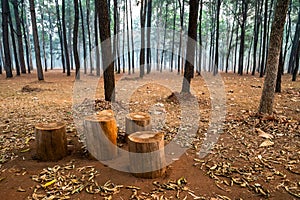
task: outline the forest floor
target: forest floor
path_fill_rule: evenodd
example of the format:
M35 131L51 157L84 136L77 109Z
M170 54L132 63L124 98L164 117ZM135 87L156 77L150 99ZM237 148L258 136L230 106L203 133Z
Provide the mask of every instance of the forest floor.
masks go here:
M199 106L200 117L197 132L193 139L191 148L167 167L167 172L163 177L151 180L136 178L131 174L113 169L92 158L82 147L76 129L76 109L91 103L99 110L107 109L111 106L103 100L103 77L99 82L96 76L82 76L82 81L74 85L74 77L67 77L59 71L45 72L45 81L38 82L35 73L6 80L4 75L0 76L0 199L56 199L118 199L266 199L300 199L300 81L291 82L291 76L284 75L282 93L276 95L274 105L274 114L270 116L257 114L264 79L255 76L230 74L220 74L225 85L224 92L218 81L206 81L199 75L192 80L192 88ZM128 103L121 95L118 100L121 107L128 106L128 111L143 111L159 117L154 119L154 128L165 133L166 144L177 134L181 121L193 121L195 116L190 116L180 112L185 107L180 107L178 99L173 93L172 88L180 87L177 74L161 75L157 74L140 79L129 76L116 75L119 90L129 94L133 91ZM35 157L34 125L39 122L61 121L66 122L68 142L74 147L69 151L69 155L59 162L39 162ZM222 132L211 152L203 157L199 157L199 152L209 132L210 120L214 115L211 109L213 98L224 95L226 98L226 116ZM98 85L96 99L91 98L85 93L78 95L78 91L93 91L91 83ZM123 121L118 118L120 135L124 133ZM120 137L118 145L122 148L127 148ZM179 143L185 147L185 137L179 139ZM219 90L208 90L215 84ZM155 81L159 76L162 81L159 85ZM159 121L162 115L165 121Z

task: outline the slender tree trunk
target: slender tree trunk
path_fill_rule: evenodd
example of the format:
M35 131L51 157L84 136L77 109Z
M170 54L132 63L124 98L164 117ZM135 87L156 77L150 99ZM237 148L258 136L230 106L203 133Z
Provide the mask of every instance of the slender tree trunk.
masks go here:
M286 30L285 45L284 53L283 58L283 63L285 64L287 52L288 52L289 41L291 32L291 13L292 5L292 1L290 1L290 4L288 10L288 21L286 25ZM288 68L288 73L290 73L290 68Z
M2 9L2 34L3 40L4 56L5 60L4 64L4 68L6 72L6 78L10 78L13 77L12 70L12 66L10 53L9 38L9 31L8 27L9 21L9 5L8 0L3 0L1 1Z
M127 49L128 65L128 74L131 74L131 64L130 49L130 44L129 29L129 24L128 9L128 2L127 0L125 1L126 11L126 22L127 26L126 24L127 34L126 32L127 40Z
M90 25L90 0L86 0L87 14L87 20L86 18L87 24L88 40L89 49L89 53L90 69L90 74L94 73L93 72L93 67L92 52L91 36Z
M173 9L174 16L173 19L173 31L172 46L171 61L171 72L173 72L174 60L175 43L175 39L176 23L177 5L177 1L175 1Z
M217 0L217 10L216 17L217 15L216 24L216 41L215 58L214 69L213 73L215 76L218 72L219 64L219 22L220 14L221 0Z
M276 78L278 69L279 59L282 41L285 21L286 19L286 15L289 3L289 0L278 0L277 3L276 9L271 31L270 40L269 52L267 60L266 74L266 78L265 78L263 90L260 102L259 111L261 113L265 113L272 114L273 109L274 95L276 82Z
M247 17L248 5L247 0L243 0L242 3L242 16L241 33L239 55L239 68L238 73L241 75L243 75L244 67L244 56L245 34L245 29Z
M293 72L292 81L296 81L297 73L298 75L299 65L300 51L300 40L298 40L298 46L297 53L295 57L295 67Z
M130 19L131 23L130 21L131 27L131 49L132 65L132 73L134 73L135 64L134 55L134 40L133 25L132 12L132 8L131 1L129 1Z
M14 0L13 2L14 8L14 13L16 24L16 29L18 44L18 51L20 63L21 73L26 74L26 68L24 56L23 43L22 37L21 24L19 13L18 6L18 0Z
M119 62L119 55L117 55L117 51L118 43L117 45L118 39L118 29L117 31L118 23L118 2L117 0L113 0L114 8L113 16L114 22L114 30L113 47L113 53L114 61L117 57L118 58L118 62L116 60L115 65L115 67L118 71L117 64ZM119 71L116 72L119 74Z
M290 72L293 73L296 59L296 55L298 51L297 51L299 43L298 40L299 42L300 36L300 10L299 8L298 15L298 22L297 22L295 34L293 39L293 43L290 55L289 61L289 65L288 67Z
M53 27L52 23L51 14L49 10L48 14L49 30L49 43L50 47L49 45L50 50L49 48L50 52L50 68L52 71L54 66L53 59L53 35L52 37L53 32L52 31Z
M183 37L183 30L184 20L185 6L185 2L186 1L182 0L182 2L179 0L178 0L180 8L180 37L178 53L178 74L180 74L180 71L183 66L181 64L181 52L183 47L182 43Z
M63 36L64 46L65 54L66 64L67 76L70 76L71 75L70 66L70 57L68 49L67 35L65 19L65 0L62 0L62 24L63 32L62 30Z
M140 59L140 78L143 78L144 74L145 55L145 28L146 14L147 4L147 0L141 0L140 20L141 28L141 42Z
M186 59L185 66L183 83L181 92L184 93L190 93L190 86L191 80L194 76L194 65L192 62L194 61L195 53L195 41L197 41L197 22L198 18L199 2L198 0L190 0L189 2L190 6L189 19L188 36L187 47Z
M36 63L38 78L39 81L44 80L43 71L41 61L40 50L38 34L36 20L35 7L34 0L29 0L30 6L31 17L32 25L32 29L34 41L35 53Z
M255 6L255 13L254 30L254 35L253 52L253 63L252 74L254 77L257 63L256 56L257 58L257 49L258 43L259 29L261 21L260 14L259 15L260 11L259 7L260 3L260 0L257 0Z
M95 48L96 54L96 75L99 76L100 76L100 67L101 69L100 64L100 51L99 53L100 47L99 43L98 30L98 19L99 1L95 0L94 2L95 2L94 23L95 38L95 42L96 50Z
M61 57L63 70L63 74L64 72L65 74L66 66L64 51L64 45L63 41L62 26L60 17L60 13L58 1L59 0L55 0L56 4L56 11L57 19L58 33L60 42L61 50L60 48L61 52Z
M16 68L17 76L20 76L20 67L18 58L17 47L15 40L14 29L11 16L11 12L9 15L9 19L10 29L11 37L13 49L13 51L15 63Z
M125 73L125 26L126 22L125 19L126 21L125 16L125 6L123 9L123 35L122 48L122 52L123 66L123 73Z
M80 11L81 19L82 36L83 42L82 40L83 44L83 51L84 57L83 55L84 65L84 74L87 74L87 59L86 44L85 32L84 19L83 11L82 7L81 0L79 2Z
M226 67L225 72L228 73L229 64L229 60L232 47L232 43L234 32L235 25L235 21L234 21L232 26L230 39L229 42L227 54L226 59Z
M73 19L72 13L71 10L71 4L72 0L68 0L67 18L68 24L68 37L67 35L69 43L68 44L68 50L70 54L70 64L71 70L74 70L73 52L72 45L72 28L73 28L72 26L74 25L72 21Z
M73 38L73 45L74 57L76 69L76 75L75 75L77 80L80 80L80 62L78 52L78 36L79 18L79 11L78 0L74 0L74 7L75 17L74 21Z
M265 4L264 19L264 30L263 39L262 56L260 70L260 77L263 77L264 75L265 64L266 58L266 51L267 35L267 30L268 14L268 0L265 0Z
M164 55L166 50L165 51L166 47L165 49L166 41L167 30L168 18L168 2L166 2L166 7L165 20L164 33L163 46L162 50L163 48L162 52L161 61L160 66L161 64L160 72L162 72L162 68L164 59Z
M45 36L44 21L44 16L43 9L45 9L45 6L43 2L42 5L39 6L39 9L41 14L41 18L42 32L42 45L43 53L44 63L44 67L45 71L48 71L47 61L47 57L45 41Z
M199 49L200 47L199 52L199 58L198 69L197 71L198 75L201 75L202 61L202 20L203 4L203 0L200 0L200 6L199 21Z
M107 0L96 0L99 1L99 18L100 34L102 49L101 47L102 53L102 59L104 71L104 80L105 100L108 101L114 101L115 99L115 90L114 92L115 87L114 66L112 56L112 49L110 39L111 36L110 29L109 13L108 9Z
M151 29L152 13L152 0L148 0L147 13L147 74L150 74L151 70Z
M251 57L252 43L253 45L253 38L252 38L250 43L250 47L248 52L248 56L247 67L246 73L249 74L250 63Z
M24 1L25 0L22 0L22 19L24 20L21 20L22 24L24 37L25 41L26 58L27 62L27 69L28 73L31 73L31 71L33 68L32 56L31 51L31 44L29 36L28 21L28 20L27 16L23 14L25 9L24 6L25 6Z
M281 89L282 77L284 69L283 54L283 46L281 43L281 48L279 60L279 64L277 74L276 83L275 92L277 93L281 93Z

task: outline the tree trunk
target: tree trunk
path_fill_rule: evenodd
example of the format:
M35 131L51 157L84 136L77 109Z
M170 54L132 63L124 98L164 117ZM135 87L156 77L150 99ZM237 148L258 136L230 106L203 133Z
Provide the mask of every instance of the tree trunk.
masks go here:
M60 42L61 52L61 56L63 71L64 74L65 72L66 66L64 52L64 46L63 41L62 26L60 16L60 14L58 0L55 0L56 6L57 23L58 29L58 33Z
M44 14L42 9L45 9L44 3L43 2L41 6L40 4L39 10L40 8L41 17L42 33L42 46L43 52L44 64L44 68L46 72L48 70L47 61L47 57L45 41L45 36L44 21Z
M92 156L101 161L107 160L111 160L116 157L118 152L117 145L117 133L118 131L116 121L113 115L107 114L102 114L100 115L87 117L84 121L84 130L86 138L86 143L87 149Z
M267 35L267 30L268 14L268 0L265 0L265 4L264 19L264 28L263 39L262 56L260 70L260 77L263 77L264 75L266 56L266 51Z
M290 55L289 64L289 66L288 67L290 72L293 73L296 59L296 55L298 51L297 51L299 43L298 40L299 42L300 34L300 10L299 8L298 15L298 22L297 22L295 34L293 39L293 43Z
M285 43L285 47L283 57L283 62L284 64L286 60L286 56L289 48L289 42L291 31L291 13L292 5L292 1L290 1L290 4L288 10L288 21L286 25L286 32ZM290 71L291 69L289 68L288 69L288 73L290 73L289 69Z
M67 17L68 25L68 37L67 35L69 43L68 44L68 50L70 53L70 64L71 70L74 70L73 52L72 47L72 29L74 25L72 22L73 18L73 16L71 10L72 0L68 0L68 8L67 13L68 19Z
M256 56L257 58L257 50L258 42L259 30L261 21L260 14L259 15L260 11L259 4L260 6L260 0L257 0L255 6L255 10L254 33L253 50L253 63L252 74L254 77L257 63Z
M18 58L17 47L16 45L14 31L15 33L14 28L12 22L11 14L9 14L9 18L10 30L12 43L13 49L13 51L15 63L16 68L17 76L20 76L20 67Z
M239 60L239 69L238 71L240 75L243 75L244 67L244 54L245 36L245 29L247 17L248 5L247 0L243 0L242 5L242 16L241 33L240 43Z
M90 0L86 0L87 16L87 20L86 18L87 24L88 40L89 49L89 53L90 69L90 74L94 73L93 72L93 67L92 52L91 36L90 29Z
M234 31L235 25L235 21L234 21L232 26L230 39L229 43L228 48L226 59L226 67L225 72L228 73L229 65L229 59L232 47L232 43Z
M84 69L84 74L87 74L87 59L86 44L85 32L84 19L83 11L82 7L81 0L79 2L80 12L81 18L81 22L82 34L83 50L83 55L84 53L83 57Z
M98 0L99 2L99 18L100 34L101 42L102 58L104 73L104 80L105 100L108 101L114 101L115 97L115 90L114 92L115 87L114 66L112 58L112 49L110 39L111 38L110 31L110 25L108 8L106 0Z
M289 3L289 0L278 0L275 12L274 20L272 26L270 38L269 54L268 55L266 71L266 78L265 78L263 90L260 102L259 111L261 113L266 113L271 114L273 110L274 95L276 82L276 77L278 69L279 58L283 35L285 21L286 19L286 15Z
M299 65L300 51L300 39L298 42L298 46L297 53L295 57L295 67L293 73L292 80L293 82L296 81L297 73L298 75Z
M127 40L127 49L128 65L128 73L130 76L131 72L131 64L130 49L130 44L129 29L129 21L128 17L129 19L128 14L128 2L127 0L125 1L126 11L126 21L127 27L126 25L127 33L126 32Z
M151 29L152 13L152 0L148 0L147 13L147 57L146 55L147 59L147 74L150 74L151 70Z
M49 30L49 44L50 42L49 46L50 50L49 48L50 52L50 68L52 71L54 66L53 59L53 40L52 31L53 27L52 23L51 14L49 10L48 14Z
M251 40L249 49L248 54L247 68L246 73L249 74L249 70L251 57L251 53L253 41L253 37Z
M26 57L27 67L28 73L31 73L32 63L31 54L31 50L29 50L30 48L29 44L30 42L28 40L29 37L28 36L27 19L26 14L24 17L24 0L22 0L22 4L21 19L23 19L19 21L21 21L24 37L25 43ZM25 25L26 23L26 27Z
M141 0L140 20L141 28L141 42L140 59L140 78L143 78L144 74L145 54L145 28L146 16L147 4L147 0Z
M180 0L178 0L180 8L180 37L178 53L178 74L180 74L180 70L184 67L181 64L181 51L183 51L182 47L183 33L184 18L185 6L185 1L183 0L182 1L181 3Z
M30 2L31 22L32 20L32 29L34 41L35 53L36 63L38 78L38 80L44 80L43 71L41 61L40 50L38 34L36 20L35 7L34 0L30 0L29 2Z
M114 14L113 19L114 17L114 30L113 47L113 56L114 60L117 58L119 62L119 55L117 54L118 40L118 2L117 0L113 0L114 8ZM116 60L115 64L115 68L118 69L116 64L118 63Z
M134 35L133 31L134 33L133 29L133 25L132 12L132 8L131 1L129 1L129 6L130 6L129 8L131 24L131 48L132 64L132 73L134 73L135 64L134 55L134 40L133 33Z
M184 77L181 92L186 93L190 93L190 86L191 80L194 76L194 64L190 62L194 62L195 52L195 41L197 41L197 23L198 17L199 1L197 0L190 0L189 2L190 6L189 21L188 35L187 48L186 59L185 64Z
M283 54L283 45L281 45L281 49L280 54L279 63L276 82L275 92L277 93L281 93L281 86L282 80L282 76L284 69Z
M162 49L162 53L160 67L161 65L160 72L162 72L162 68L164 59L164 55L166 50L165 44L166 45L167 30L168 18L168 13L169 9L168 11L169 5L167 1L166 4L166 9L165 18L164 33L163 45Z
M218 72L219 64L219 22L220 14L221 0L217 0L217 10L216 17L217 15L216 24L217 24L216 27L216 41L215 58L214 69L213 73L215 76Z
M173 72L174 60L175 43L175 39L176 23L176 18L177 14L176 16L177 12L176 13L177 9L177 1L175 1L173 9L174 16L173 19L173 27L172 32L173 30L172 46L171 61L171 72Z
M62 0L62 27L63 39L65 54L66 64L67 76L70 76L71 75L70 66L70 57L68 49L67 34L66 28L65 13L65 0Z
M13 77L12 70L12 66L10 53L9 38L9 31L8 27L9 17L9 5L8 0L3 0L1 1L2 9L2 33L3 39L4 57L5 61L4 62L4 68L6 72L6 78L10 78Z
M165 173L166 169L166 165L164 149L164 135L161 133L156 133L148 131L142 132L137 132L129 136L129 150L130 170L134 176L141 178L156 178L161 177Z
M199 21L199 47L200 48L199 51L199 56L198 69L197 71L198 75L201 75L202 61L202 20L203 4L203 0L200 0L200 6Z
M78 53L78 35L79 17L79 11L78 0L74 0L74 7L75 17L74 21L73 38L73 45L74 57L76 69L76 73L75 75L77 80L80 80L80 61Z
M50 123L46 124L39 124L35 126L36 148L37 157L39 160L46 161L57 161L61 159L67 155L67 144L66 129L65 124L61 123Z
M18 47L19 59L20 63L21 73L26 74L26 69L24 56L23 43L22 37L21 24L18 8L18 0L14 0L13 2L14 8L14 13L16 24L16 30L18 43Z
M96 56L96 75L99 76L100 76L100 51L99 53L100 48L98 34L98 14L99 16L98 12L99 8L98 3L100 3L96 0L95 1L95 7L94 16L95 14L94 19L94 24L95 38L95 42L96 50L95 48L96 54L95 52Z

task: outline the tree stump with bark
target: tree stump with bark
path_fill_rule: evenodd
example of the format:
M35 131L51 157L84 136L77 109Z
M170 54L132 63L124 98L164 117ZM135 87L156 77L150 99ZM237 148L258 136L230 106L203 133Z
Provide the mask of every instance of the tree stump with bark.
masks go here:
M151 131L152 129L150 122L151 119L149 114L141 112L136 112L138 113L131 113L127 114L125 121L125 138L127 142L128 140L128 136L133 133L137 132L146 131Z
M150 131L144 131L142 132L138 132L131 134L128 138L129 152L130 166L130 170L135 177L144 178L154 178L161 177L165 173L166 169L166 163L164 149L164 135L161 133L157 133Z
M103 111L95 115L87 117L84 121L84 131L86 138L86 143L87 149L92 156L99 160L111 160L117 156L117 125L112 111Z
M57 161L61 159L67 155L67 145L66 128L64 123L59 122L56 122L52 123L44 123L38 124L35 126L36 148L36 153L37 159L41 160L42 161Z

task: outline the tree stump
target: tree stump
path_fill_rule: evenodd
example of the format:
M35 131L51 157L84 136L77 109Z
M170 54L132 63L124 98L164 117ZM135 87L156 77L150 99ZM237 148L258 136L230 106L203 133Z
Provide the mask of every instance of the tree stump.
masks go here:
M84 132L86 137L86 141L87 149L93 157L99 160L111 160L117 156L117 126L116 121L112 112L102 112L97 115L87 117L84 121Z
M58 122L54 122L56 123L45 123L37 124L35 127L36 147L37 159L41 160L42 161L57 161L61 159L67 155L67 145L66 128L64 123Z
M150 122L150 118L151 119L149 114L141 112L136 112L138 113L131 113L127 114L125 121L125 138L127 142L128 140L128 136L133 133L137 132L146 131L151 131L152 129Z
M161 177L165 173L166 169L166 165L164 149L164 135L161 133L157 133L149 131L139 132L133 133L128 136L129 154L130 166L130 170L134 176L141 178L154 178Z

